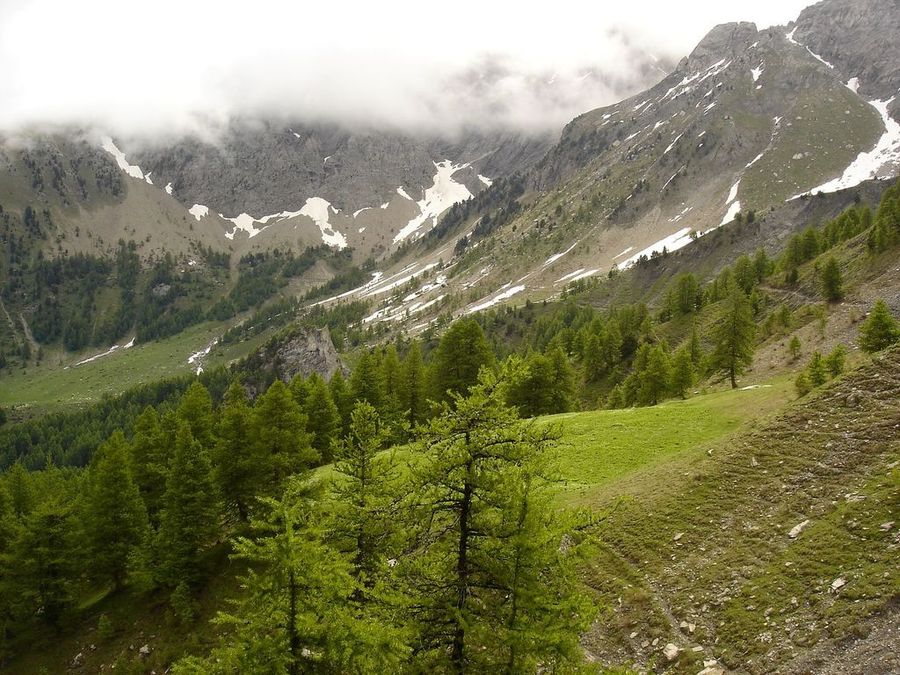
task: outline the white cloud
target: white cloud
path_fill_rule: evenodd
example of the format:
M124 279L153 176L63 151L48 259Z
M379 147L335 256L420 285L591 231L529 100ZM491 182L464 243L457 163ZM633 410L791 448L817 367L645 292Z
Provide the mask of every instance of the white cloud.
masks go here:
M443 127L471 122L555 126L584 110L616 100L659 74L648 72L655 58L672 63L685 54L714 24L731 20L753 20L761 26L789 21L807 0L738 0L734 2L681 2L649 0L615 4L563 0L532 6L470 0L442 3L401 0L368 3L333 0L323 3L256 1L168 0L137 4L115 0L2 0L0 16L0 128L9 129L35 124L96 124L114 132L179 132L214 128L235 115L281 115L297 119L335 119L356 122Z

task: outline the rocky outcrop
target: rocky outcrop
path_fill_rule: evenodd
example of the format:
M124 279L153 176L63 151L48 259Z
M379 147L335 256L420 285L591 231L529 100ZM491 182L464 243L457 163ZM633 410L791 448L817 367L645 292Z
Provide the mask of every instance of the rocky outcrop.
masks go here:
M331 338L328 327L312 329L302 328L279 346L275 352L272 365L278 377L288 383L297 373L307 377L314 372L329 380L339 369L346 375L348 370L341 360Z

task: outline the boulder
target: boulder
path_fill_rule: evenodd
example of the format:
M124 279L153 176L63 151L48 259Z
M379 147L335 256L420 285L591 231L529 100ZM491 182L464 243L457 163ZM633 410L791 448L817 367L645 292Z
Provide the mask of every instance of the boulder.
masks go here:
M807 527L810 521L808 519L803 521L795 526L789 531L788 535L792 540L799 536L802 531Z
M299 373L308 378L314 371L328 381L339 369L345 376L349 373L340 358L330 336L329 329L325 327L316 329L300 328L277 348L271 361L279 378L288 383Z
M669 662L673 661L679 656L680 650L678 646L673 643L667 643L663 649L663 654Z

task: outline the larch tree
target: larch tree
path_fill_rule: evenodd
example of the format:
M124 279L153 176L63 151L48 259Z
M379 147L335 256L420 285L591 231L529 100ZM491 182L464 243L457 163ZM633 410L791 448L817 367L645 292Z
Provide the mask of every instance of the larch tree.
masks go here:
M313 374L309 379L309 392L304 407L307 423L306 430L310 434L312 447L318 452L323 462L330 462L332 458L332 445L338 436L341 425L340 415L338 409L333 400L328 386L320 376Z
M307 469L319 459L319 454L310 444L309 436L306 432L306 418L285 384L280 380L275 380L266 393L259 397L254 407L252 428L254 441L257 445L257 452L267 477L268 487L273 488L289 475Z
M900 327L883 299L878 299L868 317L860 327L859 343L861 348L868 353L873 353L884 349L900 340Z
M414 427L424 421L427 415L427 387L426 372L419 340L412 340L402 366L401 395L401 408L405 411L410 427Z
M477 381L479 372L482 367L493 367L495 360L493 351L484 334L480 325L474 319L466 318L454 322L444 335L434 353L431 365L434 397L439 401L450 400L452 393L464 393Z
M150 522L154 526L158 525L158 519L167 477L170 449L167 445L156 410L151 406L147 406L135 422L131 450L131 471L134 482L138 488L145 505Z
M194 439L188 425L182 421L177 432L174 454L164 496L160 527L156 539L159 581L165 586L174 588L180 584L195 585L201 577L201 564L204 551L212 544L219 532L219 516L218 501L209 460L200 443Z
M715 345L712 357L713 366L728 378L733 389L737 387L737 377L743 374L752 362L755 327L749 300L740 288L734 288L727 302L724 317L714 331L714 339Z
M121 431L117 431L96 451L89 469L87 485L83 500L82 523L87 547L91 561L90 574L97 578L111 581L117 589L124 581L131 554L140 546L146 544L149 531L147 513L139 491L132 479L128 464L128 446Z
M215 478L225 505L233 510L241 521L247 521L250 506L255 496L261 492L263 482L266 477L263 472L263 463L259 454L259 446L252 440L252 411L247 403L245 389L239 381L235 379L226 392L223 406L219 414L218 439L212 454Z
M557 666L579 659L578 636L588 615L575 612L577 591L569 576L556 577L561 584L536 602L533 614L523 608L547 589L537 586L555 577L561 535L535 540L536 550L529 550L524 541L539 528L531 524L547 516L547 505L525 496L523 466L537 466L557 442L558 431L522 422L505 402L504 382L512 373L500 378L487 369L466 397L456 393L424 430L420 450L424 460L414 468L416 512L420 529L415 535L413 553L399 562L400 574L410 597L410 613L418 631L414 669L456 672L518 672L519 664L542 663ZM513 601L524 611L513 611Z

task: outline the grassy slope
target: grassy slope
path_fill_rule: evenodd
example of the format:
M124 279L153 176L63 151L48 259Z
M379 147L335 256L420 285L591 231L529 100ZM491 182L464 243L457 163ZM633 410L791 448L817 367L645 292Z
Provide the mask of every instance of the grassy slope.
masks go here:
M897 530L884 531L880 525L897 519L900 509L900 446L896 429L900 428L900 349L867 365L809 399L787 407L777 418L747 433L712 444L710 454L695 452L678 462L649 466L632 477L632 492L597 529L598 542L585 577L605 603L605 614L584 641L589 652L608 662L634 664L641 668L663 668L662 647L671 640L686 650L673 665L676 672L697 673L704 659L717 658L730 668L759 673L775 670L822 672L860 637L882 634L884 625L896 625L896 599L900 594L900 579L896 572ZM863 672L887 672L898 666L896 654L875 638L870 650L874 662L856 665ZM787 536L792 527L808 519L808 527L796 540ZM611 492L599 494L598 505L611 505ZM830 588L839 577L847 581L843 589Z
M127 350L120 349L95 361L78 366L73 365L63 368L48 363L23 370L17 370L3 377L0 389L0 406L13 409L16 416L31 416L41 413L76 408L98 401L102 396L118 394L143 383L192 372L197 366L188 364L188 356L208 346L212 340L219 337L230 325L218 322L207 322L189 328L177 335L160 341L138 344ZM247 355L269 337L269 333L263 333L243 342L214 348L203 361L205 367L222 364ZM71 364L103 351L98 349L75 356L67 356Z

